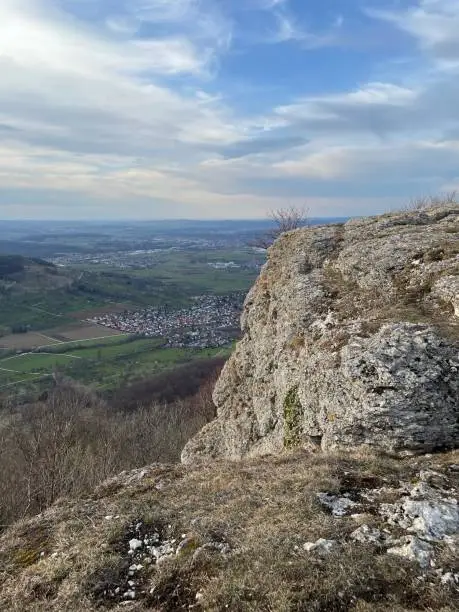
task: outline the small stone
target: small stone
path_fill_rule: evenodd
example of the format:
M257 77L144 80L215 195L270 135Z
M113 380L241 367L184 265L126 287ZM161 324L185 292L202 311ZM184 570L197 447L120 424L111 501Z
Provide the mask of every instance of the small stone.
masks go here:
M229 554L229 553L231 549L229 544L225 542L211 542L211 547L218 551L222 554Z
M143 543L142 541L135 538L134 538L129 541L129 546L131 551L135 551L143 547Z
M419 474L420 480L434 485L438 483L442 483L443 484L448 481L447 477L439 472L429 469L421 470Z
M322 505L328 508L334 516L344 516L348 514L348 510L358 505L357 503L346 497L341 497L324 492L321 492L316 495Z
M355 541L357 541L363 544L367 544L369 543L376 544L381 542L382 536L381 531L378 529L369 527L367 524L364 524L351 533L350 537Z
M446 573L442 575L440 580L442 584L447 585L456 586L459 582L459 574L455 574L452 572L446 572Z
M401 539L402 545L400 546L393 547L387 550L387 554L393 554L405 558L409 560L418 562L421 567L425 569L429 567L433 559L434 551L433 547L428 543L421 540L415 536L408 536Z
M337 542L334 540L328 540L323 538L319 538L316 542L307 542L303 544L303 549L307 552L315 552L320 555L326 555L333 551L333 550L337 548Z

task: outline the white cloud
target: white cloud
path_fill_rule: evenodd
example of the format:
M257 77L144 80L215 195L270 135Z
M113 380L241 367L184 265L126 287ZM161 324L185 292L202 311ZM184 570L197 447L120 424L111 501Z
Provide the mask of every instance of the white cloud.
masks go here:
M72 73L88 78L101 77L109 71L118 74L138 74L146 70L162 73L199 72L204 70L209 60L208 50L202 53L187 40L172 36L159 39L143 41L131 40L119 40L104 35L58 11L48 13L40 3L28 0L28 4L21 0L17 5L8 0L0 5L0 57L6 62L16 65L18 69L27 68L44 68L48 71L54 71L67 74Z
M435 15L449 7L446 0L422 0L417 9L430 17L429 31L412 10L376 15L400 28L401 16L408 16L406 25L436 63L419 69L417 78L371 81L334 93L299 96L254 117L233 108L211 80L220 56L228 50L234 24L217 9L222 5L211 0L134 0L123 5L121 0L97 23L85 21L63 10L71 0L0 0L0 189L21 193L69 194L74 201L93 202L97 210L123 211L128 203L131 214L166 216L255 216L287 202L302 204L306 198L314 214L335 213L361 213L367 205L379 210L393 201L381 195L396 181L417 191L418 184L434 188L457 182L459 123L459 83L454 72L438 68L442 36L450 43L454 33L436 26ZM333 43L328 33L310 33L291 14L287 1L265 0L262 8L277 19L277 41L294 40L309 48ZM354 195L361 190L376 195L368 199ZM8 202L0 198L0 213Z
M426 141L415 141L395 143L383 145L375 143L357 146L324 147L320 152L313 152L297 159L278 163L273 167L288 175L323 180L338 179L350 182L355 181L371 182L377 180L381 183L391 183L397 175L407 182L443 177L447 175L454 175L459 163L459 140L438 142Z
M415 4L403 9L395 10L367 10L370 16L390 22L403 31L414 37L426 51L440 59L459 60L459 2L455 0L418 0Z
M302 48L309 49L315 49L323 47L335 45L338 41L338 33L343 23L342 19L334 19L326 30L318 32L312 30L298 19L290 8L289 4L289 0L267 0L261 6L272 14L275 24L275 29L262 39L264 43L283 43L291 41L300 44Z

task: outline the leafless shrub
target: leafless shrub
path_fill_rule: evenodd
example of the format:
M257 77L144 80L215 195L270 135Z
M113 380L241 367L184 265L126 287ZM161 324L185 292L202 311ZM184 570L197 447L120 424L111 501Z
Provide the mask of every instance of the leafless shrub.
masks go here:
M267 249L283 233L297 229L306 225L308 218L308 211L304 208L298 208L294 206L290 206L290 207L273 210L268 213L268 218L273 222L274 227L258 238L253 241L250 245L260 248Z
M129 411L115 410L86 389L65 382L61 383L43 400L24 407L0 421L0 525L4 526L19 518L41 512L60 497L80 495L90 491L104 479L121 471L157 462L176 462L186 441L216 415L211 395L214 380L208 380L194 396L177 400L170 404L157 402Z
M458 195L456 190L445 192L445 193L434 196L431 195L427 196L421 196L413 198L409 201L407 208L409 210L423 210L448 205L457 204L458 200Z

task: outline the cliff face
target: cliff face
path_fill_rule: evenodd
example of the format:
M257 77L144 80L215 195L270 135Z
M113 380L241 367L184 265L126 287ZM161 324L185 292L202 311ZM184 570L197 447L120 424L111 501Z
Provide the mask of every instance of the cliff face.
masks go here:
M330 449L363 445L391 451L429 451L458 445L459 363L459 205L348 221L345 225L333 225L299 230L283 235L269 251L269 258L246 301L242 321L243 337L223 371L213 394L219 416L186 445L181 459L186 463L220 457L238 459L298 447Z

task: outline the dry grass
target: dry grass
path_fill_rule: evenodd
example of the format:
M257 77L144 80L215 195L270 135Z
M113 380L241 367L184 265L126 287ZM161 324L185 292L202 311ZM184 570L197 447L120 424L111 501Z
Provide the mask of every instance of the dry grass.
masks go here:
M454 265L446 267L444 271L430 274L426 273L416 281L410 263L404 269L398 271L392 278L393 291L367 291L358 286L356 282L344 278L342 274L331 266L325 267L323 285L334 303L334 310L342 322L360 317L364 320L364 327L371 333L375 333L383 324L403 320L411 323L433 325L442 336L453 341L459 340L459 326L453 314L451 304L441 304L438 299L434 304L430 298L433 285L443 274L454 274L458 271ZM427 263L437 261L452 260L459 252L458 243L451 240L417 254L416 258ZM347 340L345 327L340 333L342 339L334 339L330 345L324 344L324 347L336 350L345 344Z
M223 463L195 468L158 466L149 468L142 479L129 483L129 477L113 481L79 503L62 501L40 517L17 525L0 538L0 609L61 611L106 609L121 610L125 605L101 597L101 583L121 581L126 570L126 545L132 522L138 520L178 538L187 533L197 545L211 541L227 542L232 552L224 554L209 550L199 555L181 554L156 567L144 568L141 575L143 594L128 607L137 610L173 611L177 610L292 611L345 612L441 610L445 612L456 610L455 592L430 580L418 581L419 568L370 546L350 544L347 536L357 527L354 519L332 517L317 503L316 492L323 490L338 492L364 486L373 487L412 479L426 463L440 469L459 460L456 452L434 457L397 460L390 457L355 454L318 455L300 452L234 464ZM341 552L323 558L303 553L302 544L320 537L338 538L344 541ZM46 540L45 553L26 566L17 563L17 551L36 547L35 535L42 525ZM369 506L369 521L378 522ZM118 517L106 521L106 515Z

